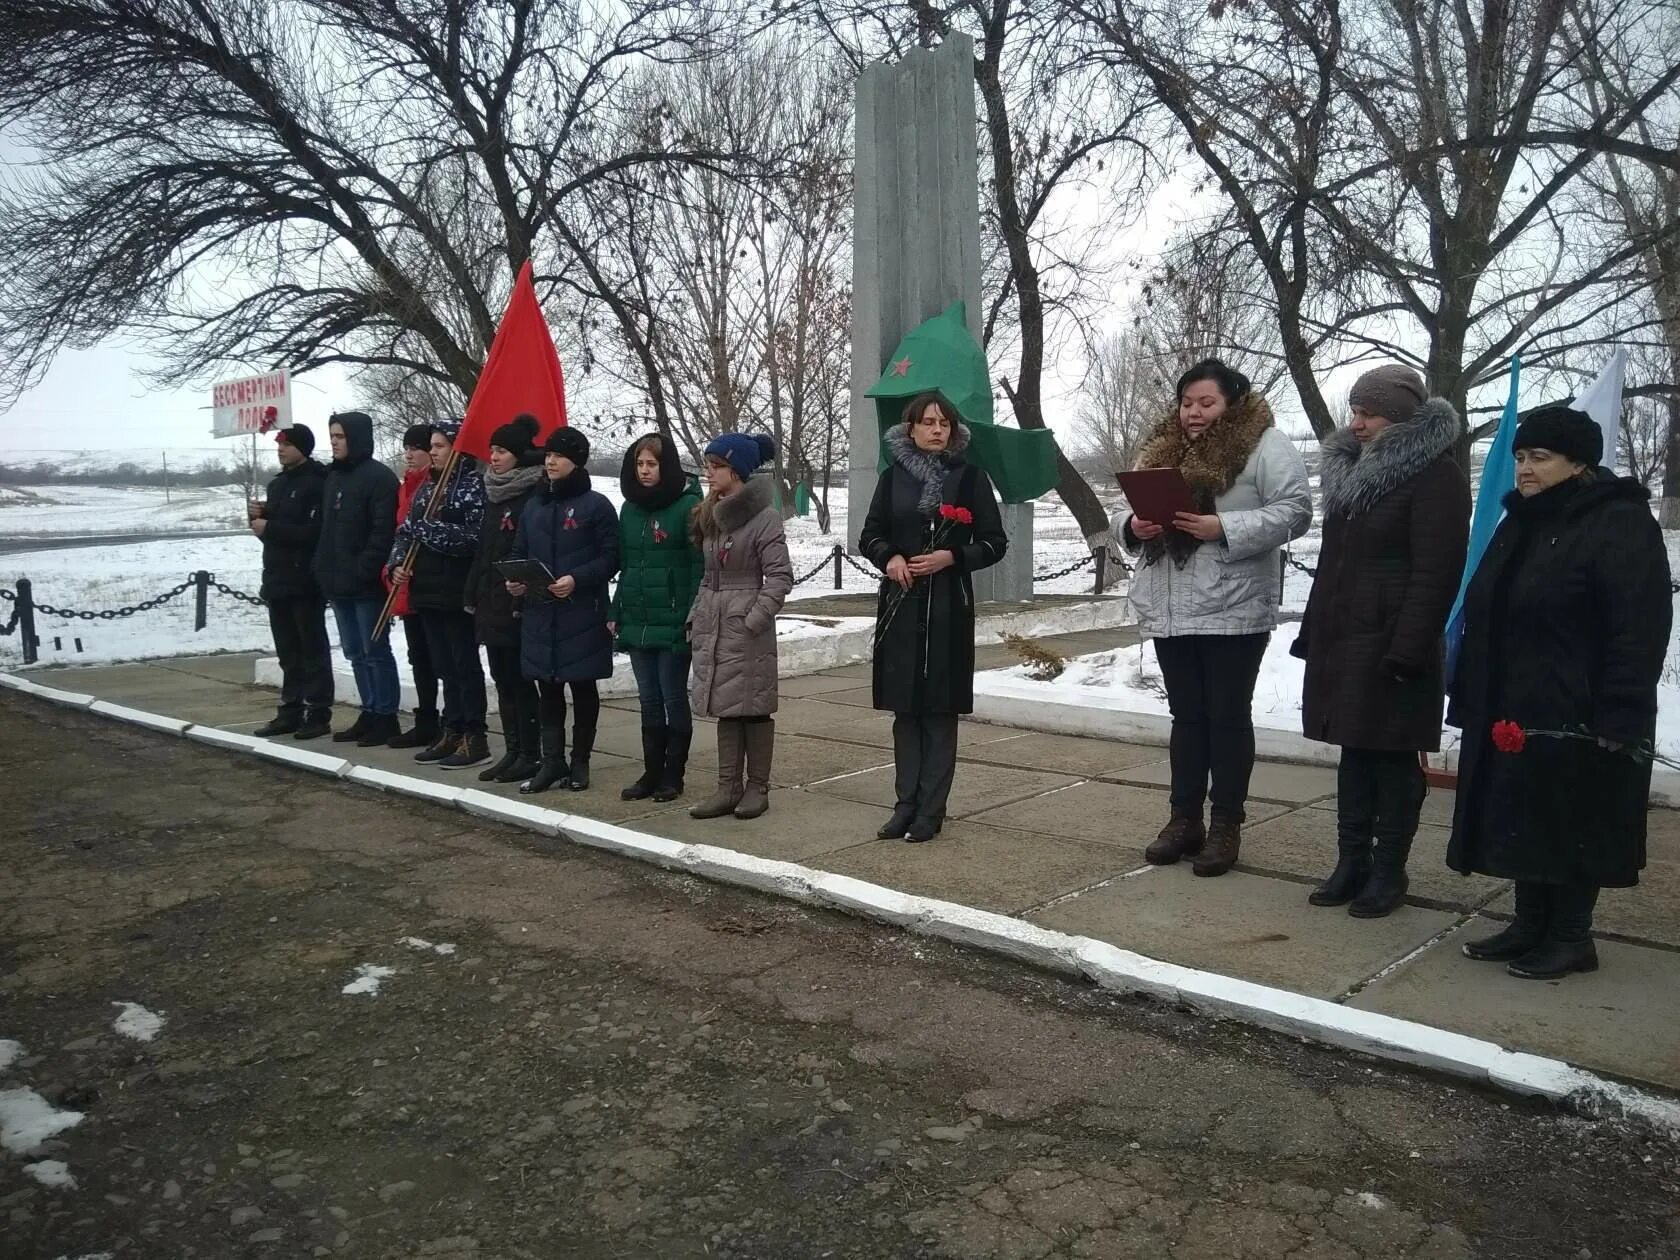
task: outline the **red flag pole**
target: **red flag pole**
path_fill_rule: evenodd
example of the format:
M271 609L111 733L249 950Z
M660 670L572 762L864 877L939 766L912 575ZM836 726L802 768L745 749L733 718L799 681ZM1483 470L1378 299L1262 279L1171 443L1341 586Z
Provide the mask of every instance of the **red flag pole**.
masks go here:
M431 492L422 519L429 520L434 516L439 504L445 497L457 464L457 451L452 448L450 455L436 485ZM386 634L393 616L393 609L401 587L393 583L376 624L370 636L370 643L376 643ZM418 540L410 543L400 567L411 571L420 544Z

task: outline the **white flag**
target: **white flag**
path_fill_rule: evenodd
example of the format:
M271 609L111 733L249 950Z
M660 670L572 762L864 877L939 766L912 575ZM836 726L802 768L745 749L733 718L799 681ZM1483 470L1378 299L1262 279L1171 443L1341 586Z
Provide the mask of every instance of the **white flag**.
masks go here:
M1626 359L1626 352L1618 346L1600 373L1572 402L1573 407L1590 415L1600 427L1604 435L1604 466L1620 472L1619 432Z

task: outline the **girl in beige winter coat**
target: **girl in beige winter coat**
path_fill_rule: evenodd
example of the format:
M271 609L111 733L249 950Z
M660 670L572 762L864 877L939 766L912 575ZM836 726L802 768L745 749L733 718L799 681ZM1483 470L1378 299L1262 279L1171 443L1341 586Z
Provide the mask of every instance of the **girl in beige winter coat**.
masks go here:
M774 739L773 714L778 706L776 618L794 582L780 513L773 505L771 478L751 475L775 453L767 436L727 433L705 448L706 475L711 490L694 514L693 532L704 553L705 573L687 624L692 654L691 708L696 715L717 718L719 781L713 797L689 811L694 818L757 817L765 813Z

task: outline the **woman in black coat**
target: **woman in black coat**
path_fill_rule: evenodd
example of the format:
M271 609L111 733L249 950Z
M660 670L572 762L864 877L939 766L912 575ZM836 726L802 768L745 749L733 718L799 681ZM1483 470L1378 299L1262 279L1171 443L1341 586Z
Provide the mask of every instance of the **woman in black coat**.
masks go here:
M512 553L520 517L544 479L543 452L531 446L540 428L534 417L523 415L493 431L489 445L490 461L483 475L485 502L478 545L466 582L467 610L473 615L477 641L485 647L492 680L495 686L505 746L503 758L479 773L480 781L521 782L538 773L541 759L539 701L535 684L524 676L521 667L519 607L495 566Z
M880 478L859 538L859 550L886 573L879 596L873 672L873 707L893 712L897 805L877 837L926 842L941 830L955 770L959 715L973 712L974 600L971 573L997 563L1008 549L997 501L987 474L962 458L970 436L953 408L935 393L913 398L901 423L885 435L892 465Z
M1464 636L1453 678L1448 722L1462 729L1458 797L1447 862L1454 870L1515 880L1515 921L1501 932L1462 947L1471 959L1503 961L1518 978L1552 979L1598 967L1590 928L1599 888L1634 886L1646 859L1646 817L1660 678L1671 624L1670 573L1666 549L1643 486L1599 466L1603 435L1590 417L1563 404L1527 412L1516 435L1517 487L1505 500L1507 513L1469 584L1464 607Z
M594 490L585 466L590 453L587 437L569 426L552 431L545 443L545 482L521 515L510 558L543 562L555 580L543 591L510 582L507 590L521 600L521 666L525 677L536 680L540 697L542 762L537 774L519 787L523 794L537 793L558 785L581 791L589 786L590 763L600 710L598 681L612 675L612 637L608 627L609 585L619 566L617 516L609 500ZM564 725L567 713L565 688L570 686L573 716L572 759L567 763Z
M1307 738L1339 746L1337 866L1308 898L1314 906L1348 906L1354 918L1383 918L1402 904L1407 890L1406 864L1427 790L1418 754L1439 749L1444 696L1443 633L1463 572L1470 511L1469 483L1452 452L1465 427L1450 402L1426 396L1424 381L1410 368L1392 364L1363 374L1350 391L1351 424L1324 439L1321 448L1323 546L1301 630L1291 650L1306 660L1302 725Z

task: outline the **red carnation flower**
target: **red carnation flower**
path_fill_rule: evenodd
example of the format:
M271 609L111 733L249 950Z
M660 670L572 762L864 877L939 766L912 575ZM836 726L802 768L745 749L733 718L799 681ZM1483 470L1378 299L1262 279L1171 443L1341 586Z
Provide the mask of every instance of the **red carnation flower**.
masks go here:
M1494 722L1491 732L1492 741L1498 751L1514 754L1522 752L1527 742L1527 732L1517 723L1507 720Z
M973 518L971 511L960 506L946 504L940 506L940 515L947 521L965 525L972 524Z

